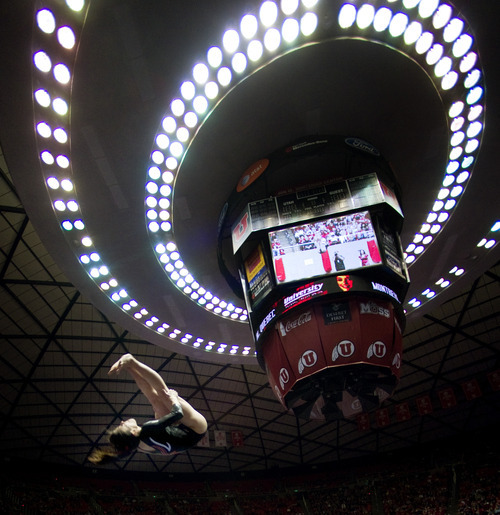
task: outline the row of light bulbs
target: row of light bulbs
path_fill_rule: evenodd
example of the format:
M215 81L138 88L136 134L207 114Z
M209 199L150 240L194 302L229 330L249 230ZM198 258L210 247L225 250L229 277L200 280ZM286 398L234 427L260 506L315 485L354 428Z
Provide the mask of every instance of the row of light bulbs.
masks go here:
M421 294L412 298L407 304L406 312L409 312L420 307L438 295L440 291L450 286L454 280L462 276L466 272L464 268L455 265L448 273L448 278L441 277L435 282L435 286L440 287L437 289L434 287L429 287L423 290ZM486 251L495 247L498 242L496 234L500 229L500 220L496 220L492 225L489 232L477 243L477 247Z
M73 59L77 41L75 30L68 24L60 25L57 20L63 14L60 7L40 7L36 14L36 23L41 35L37 40L43 45L48 37L56 35L57 46L50 42L47 48L34 48L33 63L37 72L36 79L37 86L34 91L35 107L35 124L40 152L40 159L45 175L46 184L55 210L64 231L75 231L80 232L78 254L79 260L89 275L108 296L115 303L141 323L159 333L197 348L222 353L249 355L251 351L251 347L212 342L179 330L160 320L137 302L110 272L110 268L102 260L86 230L72 178L71 164L69 154L69 126L71 67L68 63ZM82 18L86 3L82 0L67 0L66 5L74 13L80 13L82 16L73 17L74 28ZM214 297L210 301L219 304L215 309L240 317L247 316L238 310ZM162 191L167 199L171 191L166 192L164 187ZM202 292L207 302L209 292ZM186 276L185 281L190 283L190 278ZM173 266L179 268L177 260ZM163 200L160 205L167 201Z

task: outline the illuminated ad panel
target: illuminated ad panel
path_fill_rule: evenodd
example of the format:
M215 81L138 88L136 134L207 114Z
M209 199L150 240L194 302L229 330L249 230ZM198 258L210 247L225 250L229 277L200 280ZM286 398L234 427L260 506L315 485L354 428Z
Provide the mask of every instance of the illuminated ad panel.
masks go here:
M360 268L381 264L382 260L376 236L369 211L362 211L357 213L349 214L269 232L269 238L273 259L273 265L277 284L281 284L329 274L342 273Z
M265 261L262 246L259 244L249 256L244 261L245 277L248 285L249 297L252 304L253 305L263 298L272 290L273 286L270 272Z
M353 294L363 294L391 302L402 316L401 300L404 296L408 286L395 279L391 280L370 279L354 274L343 274L332 277L327 277L292 288L287 291L270 305L268 304L251 313L251 321L254 332L254 338L259 344L264 333L272 328L285 315L321 298L333 298L338 299L344 296L344 303Z

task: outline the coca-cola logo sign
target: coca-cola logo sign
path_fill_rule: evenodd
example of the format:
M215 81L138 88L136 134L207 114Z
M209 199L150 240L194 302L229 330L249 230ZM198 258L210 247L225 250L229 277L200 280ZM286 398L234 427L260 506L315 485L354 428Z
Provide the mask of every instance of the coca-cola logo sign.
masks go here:
M312 311L309 310L301 314L297 317L293 319L289 320L285 322L280 322L279 325L280 332L282 336L286 336L288 332L292 331L298 327L307 323L312 320Z

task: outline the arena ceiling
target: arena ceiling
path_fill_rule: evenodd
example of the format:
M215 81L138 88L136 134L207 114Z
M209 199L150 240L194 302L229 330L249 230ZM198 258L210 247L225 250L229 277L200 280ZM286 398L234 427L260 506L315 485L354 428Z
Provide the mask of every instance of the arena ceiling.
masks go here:
M150 236L145 232L144 187L157 129L191 66L230 27L237 27L242 14L258 12L260 2L154 2L147 10L140 1L83 3L85 16L69 15L64 1L19 3L1 6L2 52L0 127L1 175L0 376L0 443L3 460L31 460L39 464L91 467L86 459L94 444L104 442L106 430L125 416L144 420L152 415L146 400L128 377L107 377L108 367L123 353L131 352L163 375L168 385L177 390L208 417L211 445L169 458L138 455L110 466L111 469L169 474L245 473L378 455L498 426L500 420L500 254L496 242L489 249L477 242L499 240L493 228L500 216L498 207L498 169L496 160L500 83L497 62L496 20L500 9L495 1L453 3L454 17L467 21L466 29L474 36L482 77L484 113L481 116L484 129L465 192L443 231L409 269L412 282L407 300L419 299L421 306L409 305L400 385L393 398L383 404L388 410L370 414L368 429L353 419L328 422L299 420L282 409L253 355L240 351L253 345L248 324L225 319L200 307L158 272ZM354 134L376 144L391 162L401 182L405 212L403 247L407 249L435 201L450 150L447 97L414 61L389 45L369 42L373 35L330 36L315 46L310 42L254 70L255 72L221 97L212 113L198 129L176 179L172 215L178 250L196 279L237 306L236 300L218 273L215 248L218 213L247 166L277 148L308 133ZM138 323L108 298L76 257L74 232L63 232L49 197L44 174L49 165L40 161L39 112L33 93L40 82L31 57L40 45L35 13L48 6L57 13L56 23L67 24L76 16L78 49L71 67L71 171L86 225L113 273L129 279L135 294L154 306L179 332L168 337ZM323 32L336 24L337 2L319 2L319 18ZM204 348L207 341L237 343L238 351L234 355ZM395 13L399 9L418 9L418 2L388 2ZM214 430L224 431L227 446L215 446ZM232 431L242 431L243 446L232 445ZM189 334L200 335L201 349L190 345ZM435 283L451 280L446 289Z

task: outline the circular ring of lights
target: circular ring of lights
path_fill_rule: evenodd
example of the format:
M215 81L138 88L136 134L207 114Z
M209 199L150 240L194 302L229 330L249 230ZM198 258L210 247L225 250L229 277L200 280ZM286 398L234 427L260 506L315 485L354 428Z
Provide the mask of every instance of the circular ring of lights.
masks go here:
M201 307L229 320L247 321L247 310L220 299L200 285L185 266L172 234L172 196L174 183L186 153L209 114L225 96L245 78L284 54L308 44L311 36L325 29L319 25L321 18L312 9L321 3L317 0L281 0L279 9L275 1L265 0L256 14L243 15L239 30L231 29L224 33L221 46L213 46L207 52L207 62L193 66L193 76L181 84L178 97L172 99L155 138L147 173L145 204L146 220L157 258L172 283ZM411 266L433 242L453 213L470 177L479 151L483 128L484 108L483 74L479 64L473 36L463 30L468 25L449 5L435 0L403 0L399 2L387 0L386 5L369 1L358 7L352 3L339 4L337 34L326 34L326 38L360 38L384 44L405 54L418 63L436 84L448 109L449 125L449 160L444 172L443 184L430 212L405 252L406 263ZM153 315L126 291L101 258L85 226L72 178L69 116L73 67L79 35L88 8L84 0L65 0L74 18L74 26L59 25L53 13L60 9L59 2L47 0L35 13L36 26L44 37L53 37L64 51L64 60L57 51L52 55L38 44L35 33L33 59L38 86L34 90L34 116L39 154L47 188L56 216L67 238L89 276L110 299L125 312L151 329L176 341L209 351L249 355L252 348L209 341L174 328ZM88 250L83 255L75 245L74 231L79 234L78 242ZM430 289L422 293L429 300L437 294ZM437 284L442 288L449 286L449 280L442 278ZM67 154L55 153L62 145L67 145ZM464 272L458 267L449 273L458 276ZM421 301L412 299L409 304L415 307ZM256 37L260 22L262 39ZM424 31L424 25L433 27Z
M471 51L474 39L468 34L462 32L466 22L454 16L451 6L434 1L422 0L414 2L403 1L398 7L402 10L394 12L395 2L387 2L388 6L375 7L368 2L358 7L349 3L342 5L338 13L338 23L343 31L342 36L358 37L372 26L381 36L379 40L370 35L369 39L382 42L416 59L412 52L423 57L420 64L444 94L458 89L457 98L465 97L465 101L459 100L449 103L450 153L442 188L427 218L441 218L431 228L426 220L405 253L406 263L411 266L435 240L434 236L441 231L457 204L456 198L463 194L466 183L470 177L470 171L465 175L459 175L472 167L480 142L477 138L484 128L480 120L483 110L479 102L483 95L483 88L477 85L483 74L477 66L477 54ZM159 197L162 187L167 183L169 195L185 156L196 135L195 131L180 154L172 155L172 149L162 149L165 153L165 171L161 170L153 158L158 149L152 151L152 162L148 171L150 180L155 182ZM236 50L240 41L245 38L245 16L241 24L241 35L234 29L228 30L223 37L223 43L230 41L225 48L211 47L207 53L207 59L210 64L210 54L216 52L221 56L226 50L226 59L220 59L212 66L211 75L198 85L198 91L201 96L205 81L215 80L221 70L229 69ZM163 226L151 220L148 224L158 256L170 262L169 244L177 260L182 260L172 236L173 228L171 222ZM163 119L162 128L156 136L156 141L167 133L170 138L183 128L183 112L175 113L175 103L182 100L174 99ZM286 16L287 1L281 3L282 12L278 16L275 2L263 2L260 13L273 11L273 24L284 27L293 19ZM182 291L207 309L212 310L217 306L204 296L214 296L193 279L202 294ZM241 75L224 85L218 96L212 98L212 111L226 94L237 86L245 76ZM258 64L257 69L248 67L246 76L263 67L276 57L275 53L280 45L273 45L269 50L268 61ZM434 33L424 32L421 21L431 17ZM165 268L169 279L178 285L177 274L171 266ZM201 126L210 112L205 109L198 123L197 128ZM317 17L306 32L309 36L315 32ZM385 31L398 40L393 42L382 37ZM468 114L469 122L464 136L464 114ZM302 13L301 24L310 15L315 13L307 12ZM460 176L460 184L451 189L446 188L457 181ZM297 32L296 37L285 40L289 42L299 40ZM249 15L254 24L258 23L254 16ZM296 48L306 44L303 38ZM455 60L447 56L449 50ZM207 66L199 62L192 71L198 66ZM424 236L430 230L433 236ZM459 87L461 77L463 88ZM465 148L459 145L465 141ZM461 139L458 143L457 133Z

